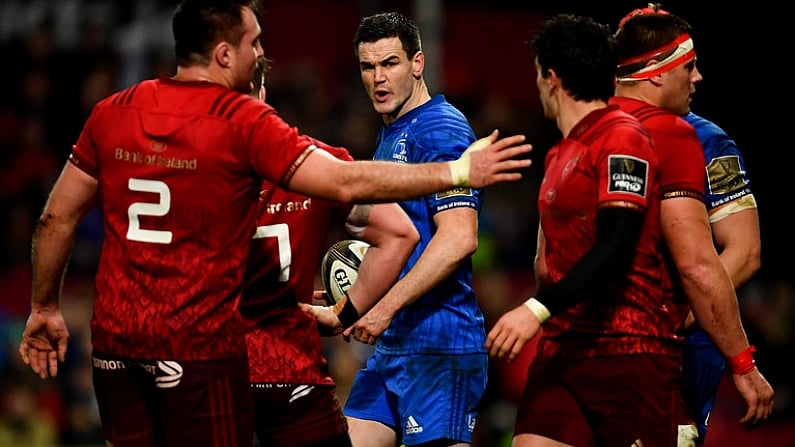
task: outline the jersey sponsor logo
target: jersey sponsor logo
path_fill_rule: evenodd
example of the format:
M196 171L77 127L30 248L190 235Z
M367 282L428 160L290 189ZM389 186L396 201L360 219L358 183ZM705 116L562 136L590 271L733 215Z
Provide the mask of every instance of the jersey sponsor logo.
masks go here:
M639 158L626 155L611 155L609 158L609 177L608 192L632 193L641 197L646 197L646 189L648 173L648 162Z
M460 196L465 196L470 197L474 194L470 187L459 187L450 190L438 193L435 196L436 200L439 200L451 197Z
M458 208L470 208L477 209L476 203L469 201L453 201L449 202L442 203L436 206L435 210L438 212L444 211L449 209Z
M405 434L415 434L423 432L423 427L417 423L414 417L410 415L408 416L405 428Z
M114 158L117 160L131 163L158 166L175 169L194 170L198 169L198 162L196 158L190 159L182 159L174 157L167 157L156 154L148 154L138 151L131 151L118 147L114 151Z
M166 143L158 140L150 140L149 147L152 151L157 152L161 152L165 151L168 147Z
M112 360L100 359L96 357L92 357L93 367L98 369L105 370L121 370L126 369L127 366L125 362L121 360Z
M746 188L744 189L726 196L722 196L717 200L710 201L708 209L712 215L715 207L731 202L736 201L737 210L735 212L745 209L754 208L756 207L755 203L755 199L748 200L743 197L749 197L751 193L750 188ZM741 203L740 199L743 199Z
M157 361L157 367L160 372L155 379L156 385L159 388L172 388L178 386L184 371L182 367L177 361Z
M741 168L739 157L735 155L714 158L707 164L706 169L710 194L727 194L744 188L748 184L745 177L745 171Z
M150 362L130 360L110 359L103 359L95 357L92 357L92 361L93 367L101 370L112 371L124 370L128 368L141 368L150 374L155 375L157 371L157 367Z
M298 385L292 390L291 395L289 402L291 403L300 398L308 396L315 387L312 385Z
M262 203L261 205L269 215L274 215L284 213L302 212L310 209L312 204L312 198L307 198L303 200L279 202L277 203ZM261 198L263 193L261 191ZM267 194L267 191L263 192Z

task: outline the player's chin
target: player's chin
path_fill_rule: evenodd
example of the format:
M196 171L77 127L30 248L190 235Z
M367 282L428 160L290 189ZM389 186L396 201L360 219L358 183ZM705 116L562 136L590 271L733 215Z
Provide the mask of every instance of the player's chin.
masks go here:
M395 110L395 106L392 101L386 100L381 100L377 98L373 98L373 106L376 112L382 115L391 115Z

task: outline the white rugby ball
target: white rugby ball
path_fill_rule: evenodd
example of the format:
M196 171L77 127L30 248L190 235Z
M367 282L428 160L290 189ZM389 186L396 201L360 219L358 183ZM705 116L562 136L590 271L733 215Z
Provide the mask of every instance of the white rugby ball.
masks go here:
M366 252L370 245L365 242L351 239L338 241L328 249L323 258L321 264L321 279L331 306L343 298L345 294L357 279L359 267Z

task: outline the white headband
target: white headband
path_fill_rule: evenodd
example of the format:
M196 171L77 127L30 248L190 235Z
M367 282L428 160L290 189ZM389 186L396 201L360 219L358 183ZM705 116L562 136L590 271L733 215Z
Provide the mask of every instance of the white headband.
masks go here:
M652 64L644 66L635 71L616 78L617 82L630 81L645 80L668 71L677 66L695 59L696 55L692 39L687 33L683 33L679 38L659 49L621 62L617 67L619 71L622 69L641 62L651 60L673 50L668 56Z

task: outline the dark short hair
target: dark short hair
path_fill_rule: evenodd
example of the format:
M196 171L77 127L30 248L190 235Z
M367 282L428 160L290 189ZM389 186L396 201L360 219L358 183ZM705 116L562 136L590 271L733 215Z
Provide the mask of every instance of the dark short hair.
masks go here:
M586 101L597 100L606 100L613 95L615 87L614 76L618 59L616 41L609 27L589 17L566 14L559 14L544 21L539 30L531 37L530 45L540 66L542 78L548 76L548 70L553 69L562 82L562 86L574 99Z
M172 18L172 30L174 41L176 58L179 65L207 64L213 47L217 42L226 41L233 45L238 45L243 35L242 24L243 20L242 11L245 6L258 13L260 7L259 0L182 0L177 7Z
M407 56L411 58L417 53L422 50L421 45L420 31L417 25L410 19L404 15L396 12L384 12L372 15L363 18L358 27L353 40L355 54L358 55L358 46L362 43L370 43L387 38L398 37Z

